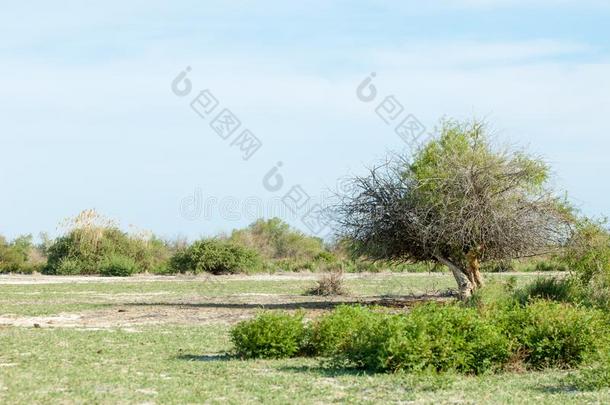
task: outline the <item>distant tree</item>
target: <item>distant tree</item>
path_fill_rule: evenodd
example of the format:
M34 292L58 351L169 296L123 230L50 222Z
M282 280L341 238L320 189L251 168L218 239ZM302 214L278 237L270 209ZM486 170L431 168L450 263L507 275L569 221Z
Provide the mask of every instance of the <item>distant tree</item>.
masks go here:
M587 285L593 281L610 283L610 230L608 230L606 220L597 220L584 217L578 220L575 225L573 234L559 256L560 261L565 263L568 267L578 278L583 284Z
M234 230L229 238L232 242L246 246L256 250L264 257L268 259L281 259L285 258L300 259L311 259L324 251L323 241L319 238L308 236L297 230L290 227L290 225L278 218L272 218L267 220L263 219L259 219L244 229Z
M75 217L64 219L60 225L64 230L64 234L52 241L45 241L45 250L48 259L44 272L48 274L100 274L101 266L111 261L123 264L134 261L140 271L157 271L171 255L166 243L149 232L139 231L135 234L130 234L120 229L118 222L108 218L94 210L90 209L83 211Z
M33 248L32 239L31 235L20 236L9 243L4 237L0 235L0 273L11 272L20 272L24 270L30 257L30 254Z
M340 236L350 238L355 253L368 256L374 259L387 259L403 261L432 261L446 265L452 272L457 282L461 296L467 299L483 282L480 271L480 262L531 256L546 252L565 242L570 233L571 212L563 200L555 196L548 186L549 168L543 161L519 151L495 147L489 139L485 125L477 121L467 122L443 121L438 137L421 146L410 156L396 156L370 171L367 176L352 178L354 192L344 196L335 208L339 224Z

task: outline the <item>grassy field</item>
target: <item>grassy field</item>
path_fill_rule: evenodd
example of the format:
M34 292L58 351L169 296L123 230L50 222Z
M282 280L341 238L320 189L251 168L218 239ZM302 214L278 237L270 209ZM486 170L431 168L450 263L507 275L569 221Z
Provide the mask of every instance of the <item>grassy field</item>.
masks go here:
M334 370L324 367L318 359L305 359L242 361L228 356L232 349L227 330L237 321L251 317L261 308L293 310L303 307L311 318L340 302L406 302L421 295L443 295L453 284L451 277L443 274L372 274L363 276L350 275L347 284L351 296L331 300L305 296L304 291L313 284L315 276L305 275L230 277L167 278L141 277L122 280L108 279L29 277L2 276L0 282L0 403L330 403L337 402L382 403L524 403L549 404L610 402L610 392L581 392L563 389L560 383L566 373L561 371L530 372L469 377L457 376L427 377L402 374L369 374L348 370ZM521 274L516 277L520 284L537 275ZM503 274L490 277L510 277Z

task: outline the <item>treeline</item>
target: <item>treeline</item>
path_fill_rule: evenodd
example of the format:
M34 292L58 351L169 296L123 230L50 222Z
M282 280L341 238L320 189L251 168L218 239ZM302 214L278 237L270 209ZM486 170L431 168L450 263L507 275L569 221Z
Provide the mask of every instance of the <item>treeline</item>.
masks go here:
M86 210L75 217L63 221L64 232L61 236L51 239L43 235L41 243L35 244L31 235L22 236L10 241L0 235L0 273L39 273L53 275L90 275L127 276L139 273L166 275L207 273L226 274L263 272L270 273L282 271L291 272L301 271L324 272L377 272L381 271L412 272L444 271L444 268L433 263L404 263L369 260L365 257L354 257L350 252L349 243L345 240L329 243L296 230L278 218L257 221L245 228L234 230L229 234L206 238L189 243L184 239L164 240L149 232L124 232L116 222L104 217L93 210ZM487 263L483 270L490 272L517 271L561 271L575 265L573 258L575 250L584 250L587 245L581 239L597 240L602 245L607 233L599 224L590 223L581 228L579 241L574 243L572 249L561 254L532 259ZM605 260L603 251L590 255L593 261ZM589 253L578 252L580 257Z
M165 240L147 232L124 232L116 222L102 216L94 210L86 210L76 217L62 221L65 232L54 240L42 235L42 243L34 244L31 235L19 237L10 242L0 236L0 273L39 273L53 275L90 275L127 276L139 273L166 275L185 273L194 274L202 273L223 274L288 271L317 271L376 272L384 270L401 271L428 271L431 267L425 264L404 264L384 262L373 262L363 258L355 259L351 257L343 243L325 244L322 239L306 235L277 218L256 221L246 228L235 230L230 234L206 238L189 243L185 240Z

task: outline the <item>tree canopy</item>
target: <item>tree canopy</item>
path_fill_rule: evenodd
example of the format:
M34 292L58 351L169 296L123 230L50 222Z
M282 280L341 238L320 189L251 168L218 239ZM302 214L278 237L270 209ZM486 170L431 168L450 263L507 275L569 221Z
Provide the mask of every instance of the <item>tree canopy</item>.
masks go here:
M378 259L390 259L406 261L433 261L447 265L453 273L463 296L469 296L474 289L482 285L479 267L481 261L516 258L535 255L548 250L564 242L569 235L571 212L564 200L555 195L549 185L549 167L544 161L519 150L494 145L484 124L477 121L465 122L443 121L439 136L418 147L411 155L398 155L388 158L386 162L371 169L367 176L353 177L353 193L343 196L336 208L342 236L351 239L355 253Z

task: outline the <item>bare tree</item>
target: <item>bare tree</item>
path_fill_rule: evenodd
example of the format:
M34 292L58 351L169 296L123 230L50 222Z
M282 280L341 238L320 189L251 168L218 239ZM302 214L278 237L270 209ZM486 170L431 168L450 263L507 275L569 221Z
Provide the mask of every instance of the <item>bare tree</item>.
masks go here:
M502 260L534 255L546 252L561 244L569 235L570 211L564 201L556 197L548 187L549 169L544 162L519 151L494 147L486 134L486 127L478 121L463 123L444 121L438 137L421 146L410 156L395 156L371 170L367 176L352 178L354 192L343 196L335 208L341 236L351 240L355 253L375 259L388 259L404 261L433 261L447 266L455 276L461 297L466 298L483 283L480 271L481 262L489 260Z

